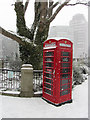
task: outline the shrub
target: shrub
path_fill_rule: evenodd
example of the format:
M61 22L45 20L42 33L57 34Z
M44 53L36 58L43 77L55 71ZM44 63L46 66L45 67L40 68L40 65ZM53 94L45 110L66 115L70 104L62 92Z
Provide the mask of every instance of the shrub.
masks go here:
M74 61L73 64L73 83L72 81L73 86L79 84L80 84L86 79L88 72L88 67L84 64L79 61L77 62Z

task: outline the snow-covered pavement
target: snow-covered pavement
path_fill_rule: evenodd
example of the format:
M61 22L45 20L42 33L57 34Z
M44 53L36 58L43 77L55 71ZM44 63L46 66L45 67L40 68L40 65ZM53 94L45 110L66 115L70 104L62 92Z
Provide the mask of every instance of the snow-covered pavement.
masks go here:
M86 81L81 84L83 85L79 85L74 88L73 93L73 103L64 104L64 105L57 107L48 103L41 98L22 98L18 97L2 96L0 94L0 102L2 98L2 118L88 118L88 83L87 79ZM1 108L1 103L0 105L0 110Z

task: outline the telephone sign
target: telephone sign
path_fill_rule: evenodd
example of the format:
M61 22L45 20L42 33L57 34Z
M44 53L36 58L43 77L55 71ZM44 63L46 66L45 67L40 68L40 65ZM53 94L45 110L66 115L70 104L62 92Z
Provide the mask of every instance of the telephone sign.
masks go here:
M60 105L67 102L72 102L72 60L73 46L71 41L63 38L64 39L55 40L57 39L49 39L44 42L43 47L43 99L44 99L49 102L50 102L55 105Z

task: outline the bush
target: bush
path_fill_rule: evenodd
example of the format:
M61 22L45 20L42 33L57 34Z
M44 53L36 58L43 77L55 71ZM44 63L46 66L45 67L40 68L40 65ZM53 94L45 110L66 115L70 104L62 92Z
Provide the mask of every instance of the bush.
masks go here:
M80 62L75 62L74 60L73 65L73 85L81 84L84 80L85 82L85 80L87 77L88 71L88 67L84 64L79 61Z

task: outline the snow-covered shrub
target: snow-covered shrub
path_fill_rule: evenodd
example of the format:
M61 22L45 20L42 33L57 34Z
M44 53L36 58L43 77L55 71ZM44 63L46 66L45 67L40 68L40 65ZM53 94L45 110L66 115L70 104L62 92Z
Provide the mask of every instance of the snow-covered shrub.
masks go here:
M89 70L88 72L88 67L84 64L80 64L80 69L82 74L88 74Z
M84 64L79 61L78 62L74 61L73 64L73 85L81 84L84 80L85 81L86 78L87 80L88 68L85 64Z
M73 84L81 84L83 79L80 69L81 68L77 66L73 66Z

